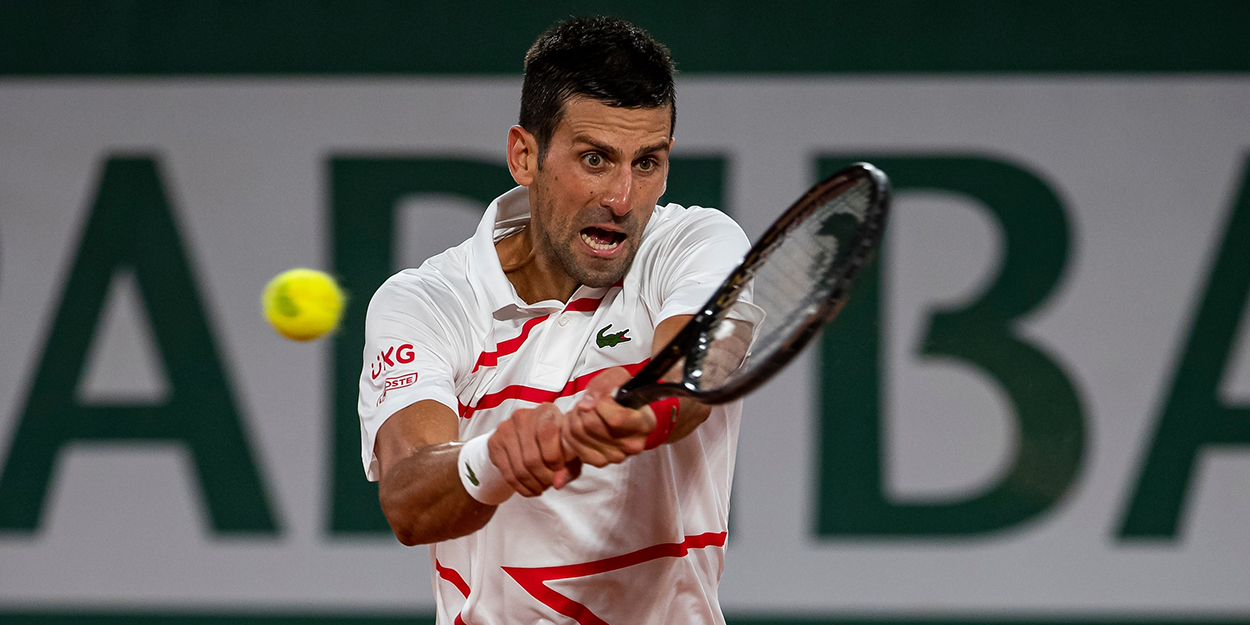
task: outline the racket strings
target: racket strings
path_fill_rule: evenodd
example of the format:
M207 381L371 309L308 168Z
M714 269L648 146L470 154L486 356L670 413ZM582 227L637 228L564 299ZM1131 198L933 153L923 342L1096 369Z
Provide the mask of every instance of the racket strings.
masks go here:
M869 180L862 180L812 209L804 218L795 221L758 262L739 295L738 302L726 309L704 335L704 348L697 360L687 363L687 378L694 377L702 390L722 387L750 373L752 362L764 363L772 355L788 346L799 329L833 297L839 297L847 270L863 260L851 258L857 246L856 235L870 208L873 186Z

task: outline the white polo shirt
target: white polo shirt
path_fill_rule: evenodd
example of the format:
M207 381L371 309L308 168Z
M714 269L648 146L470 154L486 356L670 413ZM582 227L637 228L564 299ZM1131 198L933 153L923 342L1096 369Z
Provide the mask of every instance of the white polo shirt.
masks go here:
M566 303L554 300L528 304L519 298L502 270L493 244L529 222L528 188L518 187L491 202L473 238L387 280L370 301L359 400L363 463L369 480L379 479L373 441L381 424L396 411L421 400L437 400L458 413L460 441L488 432L520 408L551 402L568 411L597 373L617 365L636 372L650 358L654 328L667 317L695 313L744 255L750 244L738 226L721 212L700 207L657 206L644 232L634 263L620 284L605 288L580 287ZM585 466L580 477L561 490L550 489L537 498L514 496L499 507L491 521L476 533L430 546L439 623L724 623L716 592L723 567L730 489L742 402L714 407L709 418L687 437L602 469Z

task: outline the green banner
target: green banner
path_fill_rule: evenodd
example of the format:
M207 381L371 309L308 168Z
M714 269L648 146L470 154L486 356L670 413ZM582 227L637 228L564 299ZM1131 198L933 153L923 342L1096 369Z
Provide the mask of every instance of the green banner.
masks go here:
M988 0L903 0L766 3L736 0L714 3L683 1L647 4L546 0L523 3L496 1L476 3L471 11L452 1L403 2L398 0L270 0L242 3L217 0L98 2L80 0L0 3L0 75L288 75L520 74L523 54L539 32L570 15L613 14L636 22L671 47L682 73L1000 73L1243 72L1250 70L1250 46L1245 45L1250 4L1234 0L1186 3L1105 1L1049 0L1023 3Z

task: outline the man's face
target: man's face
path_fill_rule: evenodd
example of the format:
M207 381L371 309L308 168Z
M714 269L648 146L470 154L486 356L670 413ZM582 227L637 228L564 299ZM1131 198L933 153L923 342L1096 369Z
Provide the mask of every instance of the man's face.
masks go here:
M641 235L666 184L669 153L672 145L669 108L618 108L588 98L574 97L565 102L563 117L552 137L547 155L531 184L531 224L538 255L548 271L562 271L578 283L592 287L608 287L625 276L638 249Z

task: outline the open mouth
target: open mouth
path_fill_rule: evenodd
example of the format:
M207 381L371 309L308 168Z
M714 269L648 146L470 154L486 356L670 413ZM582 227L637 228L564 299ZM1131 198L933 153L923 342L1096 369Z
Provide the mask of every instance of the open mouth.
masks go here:
M581 239L590 247L595 250L602 251L609 251L614 249L620 245L626 238L626 234L622 232L617 232L595 227L587 227L580 231Z

